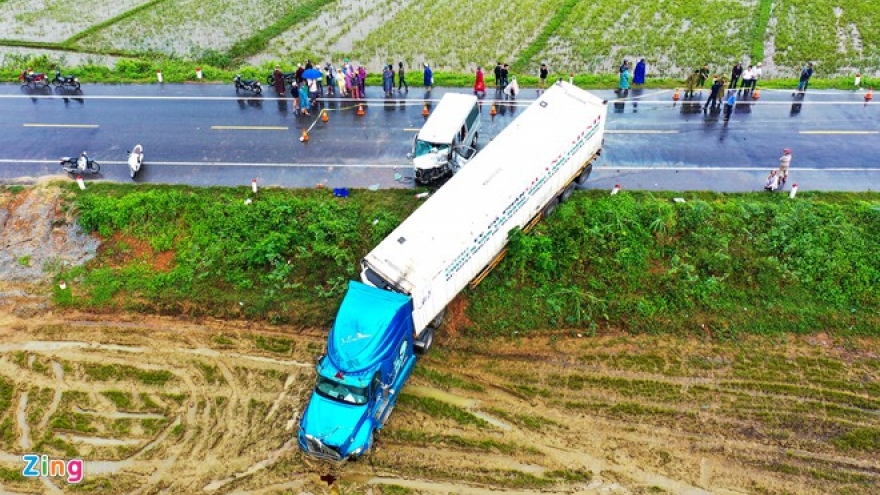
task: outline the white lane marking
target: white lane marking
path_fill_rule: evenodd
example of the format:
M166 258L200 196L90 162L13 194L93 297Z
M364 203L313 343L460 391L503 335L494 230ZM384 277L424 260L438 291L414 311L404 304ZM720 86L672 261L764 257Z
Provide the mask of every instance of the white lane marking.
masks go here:
M285 130L283 131L289 130L289 127L283 126L251 126L229 125L218 125L214 126L210 126L212 130Z
M606 129L605 132L607 134L677 134L680 132L677 130L614 130Z
M371 168L388 169L409 168L409 165L404 163L398 164L355 164L333 163L279 163L223 162L201 161L202 162L184 161L177 162L173 161L163 162L145 161L143 166L198 166L249 167L270 167L281 168L285 167L300 168ZM0 159L0 164L58 164L60 160L10 159ZM101 160L95 155L101 165L127 165L128 161L115 161Z
M99 124L63 124L41 123L24 123L22 127L42 127L65 128L99 128Z
M181 162L145 162L145 166L207 166L271 167L316 168L367 168L390 169L407 169L412 166L404 163L398 164L356 164L302 163L255 163L233 162L212 162L208 161L196 162L183 161ZM696 171L759 171L766 172L769 167L722 167L714 166L708 167L692 166L688 167L654 166L624 166L604 165L600 167L594 167L594 172L611 172L624 170L647 171L681 171L685 172ZM851 167L818 168L802 167L797 167L797 172L880 172L880 167L867 167L861 168ZM60 160L10 159L0 159L0 164L57 164ZM112 161L98 160L103 165L127 165L127 161Z
M849 130L816 130L814 131L799 131L800 134L815 135L861 135L880 134L880 131L871 131Z

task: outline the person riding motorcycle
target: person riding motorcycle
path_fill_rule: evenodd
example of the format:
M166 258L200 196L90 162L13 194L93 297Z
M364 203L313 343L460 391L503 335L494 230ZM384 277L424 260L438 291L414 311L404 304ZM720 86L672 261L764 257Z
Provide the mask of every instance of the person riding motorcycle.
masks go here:
M87 154L84 150L80 156L77 160L77 166L78 170L82 172L86 171L86 170L88 166L88 158Z

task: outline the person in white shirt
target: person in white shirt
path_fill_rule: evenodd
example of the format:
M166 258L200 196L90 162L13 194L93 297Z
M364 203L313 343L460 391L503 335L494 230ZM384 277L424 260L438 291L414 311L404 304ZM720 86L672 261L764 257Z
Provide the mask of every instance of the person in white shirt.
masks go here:
M752 82L754 77L754 73L752 65L749 65L742 75L742 83L738 92L738 94L744 91L747 95L752 86Z
M751 82L751 90L756 90L757 81L761 78L762 74L762 63L759 61L753 71L753 76Z

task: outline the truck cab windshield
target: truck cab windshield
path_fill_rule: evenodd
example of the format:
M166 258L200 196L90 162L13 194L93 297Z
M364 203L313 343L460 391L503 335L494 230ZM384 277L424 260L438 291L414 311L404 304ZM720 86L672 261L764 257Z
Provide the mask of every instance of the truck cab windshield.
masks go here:
M327 398L340 402L357 405L362 405L368 403L368 392L366 388L355 387L344 384L322 376L319 376L316 389L319 394Z
M418 140L416 143L416 147L414 155L416 157L429 154L432 150L436 149L438 153L442 156L446 156L449 151L449 144L440 145L431 143L424 141Z

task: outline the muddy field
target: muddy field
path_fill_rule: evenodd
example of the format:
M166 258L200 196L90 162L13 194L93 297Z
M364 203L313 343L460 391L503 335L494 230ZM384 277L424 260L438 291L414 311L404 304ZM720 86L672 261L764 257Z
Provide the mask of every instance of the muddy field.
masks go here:
M464 334L467 300L457 300L432 352L421 361L372 453L360 461L337 466L308 459L298 452L295 441L297 418L314 383L314 360L323 352L326 329L303 329L242 322L163 318L131 314L101 315L61 310L50 302L49 268L36 275L0 278L0 493L375 493L720 493L877 493L880 480L880 343L875 339L843 338L821 334L800 337L746 338L728 342L690 337L609 335L591 336L561 330L521 339L486 340ZM20 195L6 203L4 250L11 250L10 232L54 223L56 237L73 228L62 209L52 208L46 218L28 220L17 205L55 204L57 197L44 194L42 202ZM85 479L72 486L63 477L23 478L21 455L32 451L56 459L85 459ZM53 256L24 235L15 245L16 274ZM83 253L95 248L78 237ZM52 229L39 235L52 239Z

